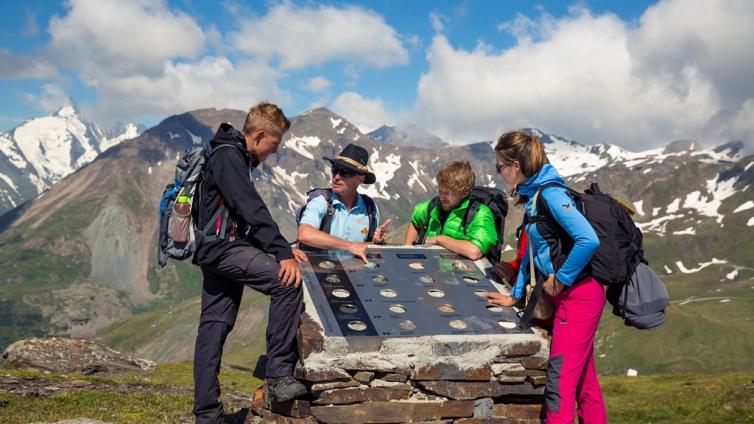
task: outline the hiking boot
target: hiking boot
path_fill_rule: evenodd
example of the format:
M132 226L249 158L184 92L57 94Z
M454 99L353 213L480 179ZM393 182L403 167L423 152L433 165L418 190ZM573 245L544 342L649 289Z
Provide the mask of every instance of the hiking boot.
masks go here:
M307 390L304 385L291 376L284 376L282 377L270 377L266 379L270 400L274 402L286 402L303 396L307 394Z

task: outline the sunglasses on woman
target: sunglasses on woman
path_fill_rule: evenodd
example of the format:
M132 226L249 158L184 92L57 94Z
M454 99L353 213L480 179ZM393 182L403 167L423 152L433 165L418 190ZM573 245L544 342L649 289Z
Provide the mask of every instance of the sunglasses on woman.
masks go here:
M342 178L348 178L353 177L360 174L359 172L354 170L333 166L331 169L332 174L333 178L336 175L340 174Z
M498 174L505 168L513 165L513 163L511 162L509 163L496 163L495 166L496 171Z

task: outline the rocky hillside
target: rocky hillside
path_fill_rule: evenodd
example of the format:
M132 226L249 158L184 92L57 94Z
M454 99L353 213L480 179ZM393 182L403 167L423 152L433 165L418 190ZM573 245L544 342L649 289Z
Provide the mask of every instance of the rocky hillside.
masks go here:
M86 122L74 106L65 106L50 116L30 119L7 133L0 134L0 213L4 213L45 191L60 180L93 160L101 153L127 139L135 137L144 129L132 123L121 123L111 129L103 131L97 124Z
M189 306L199 290L200 277L189 263L172 263L163 270L156 266L157 205L163 188L172 178L175 160L187 148L208 141L221 121L240 126L245 115L242 111L206 109L170 117L137 137L113 147L86 166L56 184L48 193L11 211L0 219L0 347L25 336L48 334L91 336L107 325L147 310L161 311L185 300ZM575 187L582 188L590 181L599 181L603 189L631 202L641 213L636 217L645 232L648 257L655 269L678 280L680 284L703 275L724 290L732 286L751 297L752 261L747 252L754 250L751 240L754 219L753 156L741 157L739 143L706 149L684 141L661 148L636 154L607 144L587 146L552 135L542 134L550 159ZM315 109L295 118L280 150L253 173L254 181L290 241L295 238L293 211L304 201L305 192L313 186L327 186L330 166L320 158L337 154L346 143L354 142L370 150L370 166L377 175L377 184L363 187L365 192L375 198L385 218L394 217L398 227L406 224L413 204L435 195L433 176L445 161L463 158L472 161L479 184L502 187L502 181L494 173L492 142L428 149L378 143L362 133L346 119L325 109ZM192 334L192 321L180 320L186 331L169 330L172 336L151 351L160 359L187 356L186 338L178 334ZM513 208L506 229L509 239L507 250L513 250L510 235L520 221L521 211ZM140 325L124 327L143 332L147 322L139 315ZM687 296L709 297L706 293L690 291ZM127 330L117 336L129 341Z

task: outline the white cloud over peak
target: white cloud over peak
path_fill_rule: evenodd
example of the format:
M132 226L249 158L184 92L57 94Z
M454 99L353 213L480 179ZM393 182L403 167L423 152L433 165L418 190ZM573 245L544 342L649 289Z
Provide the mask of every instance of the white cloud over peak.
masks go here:
M681 138L696 138L716 144L730 138L754 139L754 135L746 121L751 115L754 102L754 61L749 42L754 38L754 2L667 0L649 8L634 27L609 14L595 16L585 9L572 9L568 16L557 18L545 15L533 20L523 15L498 27L513 34L517 41L512 47L498 52L482 42L472 50L456 49L442 33L435 36L427 53L429 68L421 77L418 84L417 114L423 126L451 141L468 142L492 139L507 129L532 126L559 133L584 142L608 141L632 149L640 149Z
M83 82L98 91L96 103L80 105L86 115L105 123L141 116L163 117L168 114L209 107L229 107L244 110L256 101L267 98L283 103L290 101L290 95L278 87L279 72L262 62L242 59L232 63L226 56L205 54L205 48L219 45L222 36L213 26L204 31L191 16L170 9L165 1L72 0L64 17L53 17L48 28L52 38L48 49L63 66L76 71ZM43 92L38 98L46 95L53 102L56 97Z
M224 107L246 110L255 102L264 99L272 99L282 105L290 101L290 94L280 89L277 83L277 72L261 63L245 61L235 64L224 57L207 56L196 62L177 63L167 62L161 76L135 75L131 77L114 79L107 84L99 86L99 99L97 104L83 109L94 116L111 117L128 116L134 113L162 117L169 113L180 113L190 110L211 107Z
M236 49L266 59L279 60L282 69L298 69L311 65L317 65L333 60L342 60L363 65L381 68L408 62L408 54L395 30L385 22L381 16L357 6L347 6L340 8L326 5L299 7L287 3L271 7L267 15L258 18L245 19L239 32L232 35Z
M358 127L361 132L366 133L373 131L383 125L392 125L394 121L380 98L372 99L366 98L355 92L347 91L340 94L331 104L331 109L336 113L345 117L352 123Z
M57 111L63 106L73 105L74 103L61 87L58 85L49 83L51 84L44 84L42 88L42 93L38 94L24 93L23 97L29 102L35 104L47 113L51 113Z

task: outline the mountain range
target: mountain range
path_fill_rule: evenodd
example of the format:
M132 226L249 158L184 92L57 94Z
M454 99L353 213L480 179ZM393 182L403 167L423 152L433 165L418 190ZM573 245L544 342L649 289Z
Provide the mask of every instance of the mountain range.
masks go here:
M10 131L0 134L0 215L49 189L54 184L93 160L101 153L127 139L135 137L143 130L143 126L132 123L120 123L110 129L102 130L99 125L84 120L75 106L64 106L51 116L30 119Z
M136 137L108 149L89 164L56 183L48 192L9 211L0 220L0 347L25 336L47 334L101 337L115 347L160 361L189 358L195 332L201 278L195 267L185 262L173 262L161 270L156 264L157 207L163 188L173 179L175 161L186 149L208 141L220 123L229 122L240 129L246 114L240 110L203 109L169 117ZM631 152L610 144L587 145L532 129L542 137L549 159L574 188L580 189L597 180L602 188L636 207L636 220L644 232L646 257L667 282L674 302L668 315L678 319L653 336L657 346L676 341L682 349L667 357L666 370L687 369L713 354L710 362L720 370L754 365L754 332L751 325L754 296L753 228L754 224L754 156L744 156L738 141L707 149L689 141L678 141L650 151ZM494 142L487 141L461 146L434 147L398 146L362 133L345 118L320 107L295 117L280 149L252 173L255 184L288 240L295 240L294 210L304 202L308 188L329 185L329 164L321 159L335 155L348 143L360 144L370 152L369 164L378 181L360 190L376 199L384 218L394 218L393 241L402 239L413 205L436 194L434 176L444 163L458 159L470 160L479 185L505 187L494 171ZM227 351L241 356L264 345L264 298L249 292ZM639 351L647 345L608 319L598 341L598 351L613 368L657 354L657 350ZM512 207L506 225L506 254L513 254L513 233L521 218L521 209ZM712 335L727 343L726 353L704 350ZM720 309L737 320L719 319ZM703 358L693 363L682 362L688 357ZM718 362L729 355L734 364Z

